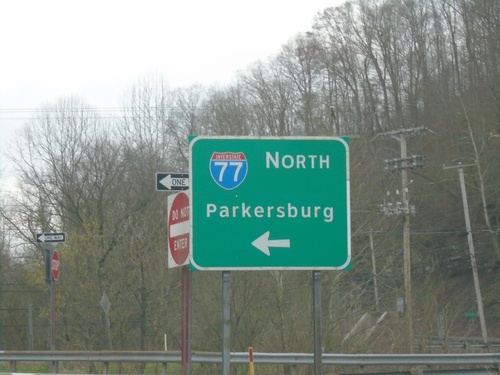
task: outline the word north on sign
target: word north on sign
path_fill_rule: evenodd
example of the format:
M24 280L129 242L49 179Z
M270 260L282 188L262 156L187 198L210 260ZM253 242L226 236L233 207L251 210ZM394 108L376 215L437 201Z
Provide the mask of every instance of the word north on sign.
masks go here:
M190 141L191 245L191 268L203 270L292 269L344 269L350 266L349 148L346 139L334 137L325 138L315 137L260 138L244 137L195 137Z

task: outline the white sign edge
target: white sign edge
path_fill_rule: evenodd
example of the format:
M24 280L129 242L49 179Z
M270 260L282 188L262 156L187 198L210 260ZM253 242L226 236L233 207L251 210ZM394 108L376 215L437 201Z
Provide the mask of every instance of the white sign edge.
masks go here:
M349 145L343 137L339 136L241 136L201 136L194 136L189 142L189 164L190 188L188 191L190 206L190 245L189 264L199 271L241 271L264 270L270 271L273 270L294 270L298 271L305 270L345 270L351 263L351 219L350 196L350 168L349 164L350 160ZM347 256L346 261L342 266L313 267L309 266L303 267L277 267L273 266L267 267L206 267L200 266L195 262L194 253L193 217L193 200L192 196L193 176L192 149L194 144L198 141L203 139L222 140L277 140L281 139L286 140L315 140L338 141L344 145L346 154L346 174L347 216Z

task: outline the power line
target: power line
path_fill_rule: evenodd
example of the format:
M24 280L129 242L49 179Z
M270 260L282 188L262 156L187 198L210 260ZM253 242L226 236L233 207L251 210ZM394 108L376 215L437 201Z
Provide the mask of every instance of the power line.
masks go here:
M177 110L181 108L177 106L140 106L136 107L66 107L58 108L54 107L44 108L0 108L0 120L22 121L33 120L44 120L47 118L40 115L50 115L50 119L61 119L63 118L62 114L85 112L91 114L107 114L107 116L99 116L100 119L132 119L131 113L153 115L159 110L168 111Z

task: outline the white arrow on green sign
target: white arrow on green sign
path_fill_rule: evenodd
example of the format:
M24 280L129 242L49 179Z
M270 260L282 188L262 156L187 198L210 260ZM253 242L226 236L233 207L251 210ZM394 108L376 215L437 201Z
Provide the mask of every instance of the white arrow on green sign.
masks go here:
M338 137L288 137L284 138L222 137L195 137L190 141L191 227L191 267L200 270L301 269L344 269L350 265L349 147L346 139Z

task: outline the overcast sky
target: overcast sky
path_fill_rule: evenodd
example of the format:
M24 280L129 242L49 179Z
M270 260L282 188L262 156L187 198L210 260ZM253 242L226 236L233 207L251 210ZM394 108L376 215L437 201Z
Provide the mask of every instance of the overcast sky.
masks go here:
M327 7L340 5L345 0L135 0L0 0L0 146L3 152L12 139L13 133L24 121L11 118L29 116L28 109L39 108L61 97L75 94L84 98L91 106L99 108L119 107L122 94L139 79L149 74L159 74L173 87L186 87L198 83L205 85L229 83L240 72L259 59L263 60L280 51L282 45L298 33L310 30L315 15Z

